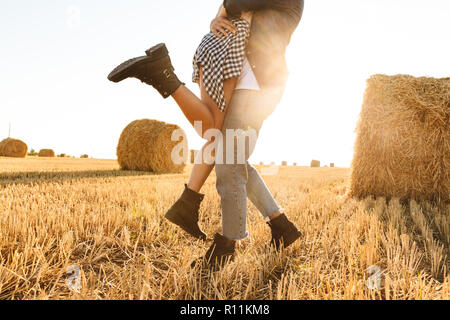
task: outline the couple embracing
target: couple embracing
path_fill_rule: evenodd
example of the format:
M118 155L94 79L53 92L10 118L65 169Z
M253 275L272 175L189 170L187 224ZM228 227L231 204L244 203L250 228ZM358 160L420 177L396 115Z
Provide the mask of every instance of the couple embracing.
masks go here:
M128 78L136 78L153 87L165 98L172 97L191 124L202 123L198 134L203 138L208 130L253 130L259 132L263 123L276 107L285 89L288 73L285 57L286 49L303 13L304 0L225 0L211 24L211 32L204 37L195 54L193 61L193 80L200 86L200 98L193 94L175 74L166 45L160 44L147 50L146 55L128 60L113 70L107 78L115 83ZM286 248L302 235L278 205L256 169L247 161L252 151L251 147L244 150L245 162L238 161L239 146L232 142L234 147L227 150L227 135L223 134L223 152L234 153L221 155L227 162L212 164L203 161L194 164L190 177L180 197L164 216L195 238L206 240L206 236L198 225L200 204L205 196L199 192L215 166L217 179L216 186L221 200L222 222L222 234L215 234L212 245L202 258L194 261L193 266L199 261L214 269L233 259L236 241L245 239L248 235L246 223L247 217L247 198L255 205L267 222L272 234L271 244L277 249ZM214 141L208 141L202 149L206 148Z

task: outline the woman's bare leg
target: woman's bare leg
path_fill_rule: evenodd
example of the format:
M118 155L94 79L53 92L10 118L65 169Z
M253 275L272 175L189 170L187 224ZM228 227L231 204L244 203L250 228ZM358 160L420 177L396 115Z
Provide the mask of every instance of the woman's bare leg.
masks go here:
M201 121L202 125L202 132L197 133L203 137L204 132L209 129L214 128L214 117L209 106L203 100L201 100L185 86L181 85L172 95L173 98L180 108L183 113L191 124L193 126L196 121Z
M212 115L214 120L214 124L212 128L220 130L222 129L223 124L226 112L228 108L233 93L237 83L237 78L227 79L229 80L224 81L224 92L226 104L225 112L221 112L218 107L214 100L207 94L205 87L202 81L202 73L200 67L200 78L201 100L209 109ZM188 183L188 188L198 193L206 181L214 167L214 164L199 163L201 164L194 164ZM202 153L207 146L213 142L209 141L203 146L201 151Z

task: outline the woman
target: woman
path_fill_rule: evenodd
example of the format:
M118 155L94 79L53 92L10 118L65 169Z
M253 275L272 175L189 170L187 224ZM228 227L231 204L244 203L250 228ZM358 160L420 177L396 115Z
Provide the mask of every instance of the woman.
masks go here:
M199 84L201 95L200 100L176 77L165 44L160 44L146 51L147 56L132 59L122 64L112 71L108 79L114 82L119 82L130 77L138 78L143 82L153 86L165 98L172 96L190 123L194 126L195 122L201 121L202 131L197 133L202 137L210 129L222 129L224 118L243 66L246 61L245 49L250 33L252 12L246 11L243 6L239 4L239 0L225 0L218 13L216 18L227 17L230 22L224 22L221 27L206 35L203 39L195 54L193 61L193 81ZM183 193L179 199L169 210L165 215L168 220L176 224L193 236L200 239L206 239L206 235L201 231L198 225L198 210L204 195L199 193L214 166L206 163L199 163L194 165L188 182ZM208 141L202 149L202 151L213 141Z

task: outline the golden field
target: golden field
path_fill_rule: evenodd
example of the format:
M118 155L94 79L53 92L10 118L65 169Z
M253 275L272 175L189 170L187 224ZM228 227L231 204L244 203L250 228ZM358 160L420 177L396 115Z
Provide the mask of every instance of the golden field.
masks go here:
M248 205L248 225L250 237L239 244L235 260L218 273L190 268L191 261L204 253L211 243L194 240L163 219L164 213L178 197L188 176L188 168L180 175L159 175L119 170L116 160L50 158L30 158L23 159L0 158L0 299L446 299L450 299L449 256L450 230L450 206L437 208L428 203L389 201L383 198L358 200L345 198L350 170L338 168L281 167L278 175L263 177L284 211L303 233L303 238L283 252L276 252L268 246L271 232L253 205ZM206 196L201 208L201 226L210 237L221 229L219 200L212 175L203 190ZM365 282L370 275L365 271L371 266L377 266L383 271L379 289L369 289ZM80 269L81 289L69 291L67 270L73 265Z

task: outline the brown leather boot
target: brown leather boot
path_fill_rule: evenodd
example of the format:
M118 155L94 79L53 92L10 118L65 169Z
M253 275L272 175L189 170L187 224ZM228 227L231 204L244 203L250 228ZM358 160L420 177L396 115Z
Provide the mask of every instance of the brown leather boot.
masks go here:
M204 197L204 195L196 192L190 189L185 184L185 189L180 197L167 212L165 216L168 220L177 225L185 231L194 237L202 240L206 240L206 234L202 232L198 225L199 215L199 211L200 205Z
M287 219L286 215L282 214L280 216L274 219L267 223L271 227L272 237L271 244L275 245L275 248L278 250L283 247L286 248L294 242L301 237L301 234L294 224Z
M171 96L183 83L179 80L174 71L166 46L162 43L157 45L146 51L147 55L131 59L119 65L109 74L108 79L113 82L119 82L129 78L136 78L147 84L152 86L165 98Z
M213 270L217 270L222 267L228 262L234 258L235 246L236 241L230 240L221 235L216 233L214 237L214 241L213 243L206 253L205 256L194 261L190 266L194 268L197 263L202 263L203 267L208 267Z

